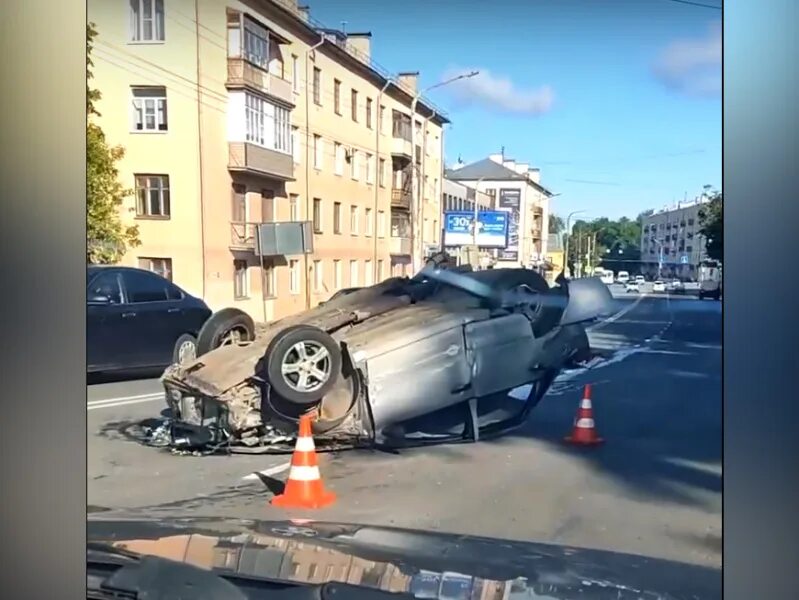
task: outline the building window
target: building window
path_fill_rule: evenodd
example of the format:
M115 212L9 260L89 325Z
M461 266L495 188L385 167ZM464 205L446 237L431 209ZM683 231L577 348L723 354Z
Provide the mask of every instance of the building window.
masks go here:
M169 183L169 175L135 175L135 184L137 203L137 216L142 217L167 217L171 216Z
M142 269L148 270L161 276L170 281L172 281L172 260L169 258L139 257L138 260L138 267Z
M378 171L379 185L381 187L385 187L386 175L386 160L383 158L379 158L379 167Z
M341 83L337 78L334 82L334 110L337 115L341 115L341 99L340 95L341 91Z
M333 261L334 269L334 289L339 291L342 287L342 269L341 260L336 259Z
M378 110L378 129L381 134L385 131L384 121L385 115L385 106L381 105Z
M370 286L374 284L374 276L372 264L372 260L368 258L365 262L365 285Z
M343 175L344 167L344 150L342 145L338 142L334 142L335 171L335 174L340 176Z
M378 225L377 223L378 235L380 238L385 237L386 222L385 217L385 212L381 210L382 211L378 211Z
M317 67L313 67L313 99L315 104L321 105L321 70Z
M291 259L289 262L290 286L290 294L300 294L300 265L299 260Z
M383 281L384 277L384 261L381 259L377 261L377 278L378 282L379 282Z
M314 166L315 169L321 170L323 161L323 141L321 136L315 134L313 137Z
M359 211L358 206L354 205L350 207L351 217L350 230L351 228L351 235L357 235L359 227Z
M295 126L292 126L291 131L291 143L293 160L295 164L299 164L301 159L301 146L299 134L299 128Z
M243 57L249 62L265 70L268 70L270 57L269 56L269 38L267 30L250 19L245 17L243 21Z
M293 222L297 222L301 220L300 215L299 196L296 194L290 194L289 203L289 207L290 215L289 220Z
M366 124L367 128L372 129L372 106L373 102L371 98L366 98Z
M365 169L366 167L366 176L365 178L367 183L371 184L374 182L373 165L373 155L368 153L367 152L365 161L366 161Z
M131 36L131 41L138 42L144 42L165 41L164 15L164 4L163 0L130 0Z
M238 184L233 184L231 189L232 195L231 220L235 223L247 223L247 212L246 189L244 185Z
M245 92L246 140L260 146L288 154L292 154L291 145L291 134L290 113L287 109L274 105L259 97ZM274 119L274 123L270 122Z
M322 221L322 200L318 198L313 198L313 227L314 233L321 234L323 230L322 229L323 224Z
M354 122L358 122L358 92L352 88L351 93L351 117Z
M350 287L358 287L358 264L357 260L350 260Z
M359 165L360 151L352 149L351 154L350 162L351 168L351 178L354 180L358 180L359 174Z
M264 297L269 298L277 297L275 271L274 266L270 264L265 264L263 270L263 284Z
M261 223L272 223L277 221L276 216L275 195L274 190L266 189L261 191Z
M366 236L372 236L374 228L373 229L372 212L372 208L365 208L365 222L366 220L365 226Z
M324 291L323 268L323 264L321 260L316 260L313 262L314 280L314 291L319 293Z
M149 132L168 131L166 87L135 87L131 89L132 95L132 127L134 131Z
M334 205L333 223L334 233L337 234L341 234L341 202L335 202Z
M689 244L686 248L686 251L690 253L693 252L693 247L690 245Z
M299 71L298 56L292 55L291 59L292 61L292 88L294 92L299 92Z
M234 270L234 299L243 299L248 297L248 285L247 262L244 260L233 260Z

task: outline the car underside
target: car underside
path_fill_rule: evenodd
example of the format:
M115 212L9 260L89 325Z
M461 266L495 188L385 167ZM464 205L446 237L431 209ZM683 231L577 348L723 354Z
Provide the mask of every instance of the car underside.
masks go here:
M314 439L319 450L377 447L393 448L432 443L467 441L501 433L523 424L561 370L571 362L589 360L590 351L584 325L609 311L611 304L608 288L597 279L565 282L551 289L539 274L525 269L497 269L475 272L433 265L411 278L394 278L334 298L308 311L258 327L251 338L216 348L189 363L169 366L162 378L171 415L168 425L168 443L175 451L224 451L240 453L284 453L293 450L299 416L314 410Z

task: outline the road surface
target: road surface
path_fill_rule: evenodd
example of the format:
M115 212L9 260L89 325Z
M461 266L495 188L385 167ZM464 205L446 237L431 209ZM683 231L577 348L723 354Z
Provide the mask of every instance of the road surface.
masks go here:
M207 515L260 519L313 518L320 520L389 525L609 549L715 566L721 563L721 303L689 297L620 294L618 315L594 327L589 334L592 344L606 358L591 369L564 373L521 430L495 440L406 451L396 455L365 450L321 455L324 484L338 494L337 504L318 512L282 511L267 502L287 474L288 456L234 456L184 457L145 447L126 436L142 420L159 418L164 405L157 381L119 382L90 387L88 419L88 492L90 511L111 508L152 516ZM596 424L606 443L598 448L576 449L565 443L585 383L592 383Z

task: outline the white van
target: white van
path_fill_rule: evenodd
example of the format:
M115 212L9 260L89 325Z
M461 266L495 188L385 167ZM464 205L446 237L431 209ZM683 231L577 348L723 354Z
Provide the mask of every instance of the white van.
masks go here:
M626 271L619 271L616 280L618 283L625 284L629 281L630 277L628 272Z
M609 270L605 270L600 277L602 282L606 284L606 285L610 285L614 283L614 275L613 271Z

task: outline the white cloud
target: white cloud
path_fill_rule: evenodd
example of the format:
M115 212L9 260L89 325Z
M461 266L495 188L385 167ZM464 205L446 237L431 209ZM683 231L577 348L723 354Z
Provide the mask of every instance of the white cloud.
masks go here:
M534 89L520 89L507 77L492 74L488 69L456 69L452 68L445 72L442 79L447 79L474 70L478 70L479 74L471 78L461 80L451 83L445 88L457 102L463 106L473 106L482 108L489 111L533 115L540 115L551 110L554 100L554 93L550 86L544 85Z
M722 33L720 21L713 21L705 35L699 38L676 40L664 48L653 67L654 75L668 88L691 96L717 96L721 93L722 83Z

